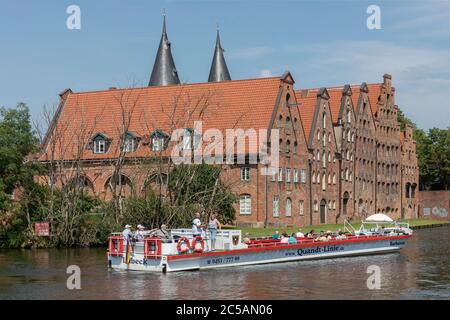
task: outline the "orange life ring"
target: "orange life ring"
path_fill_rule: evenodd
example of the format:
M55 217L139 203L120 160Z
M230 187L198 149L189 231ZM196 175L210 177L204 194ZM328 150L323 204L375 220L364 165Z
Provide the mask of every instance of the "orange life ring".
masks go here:
M192 241L191 245L191 249L196 252L200 253L204 251L204 241L202 237L200 236L196 236ZM200 243L200 248L196 247L197 243Z
M182 237L178 239L177 249L179 253L185 253L189 251L189 241L186 237ZM185 244L184 245L184 246L181 245Z

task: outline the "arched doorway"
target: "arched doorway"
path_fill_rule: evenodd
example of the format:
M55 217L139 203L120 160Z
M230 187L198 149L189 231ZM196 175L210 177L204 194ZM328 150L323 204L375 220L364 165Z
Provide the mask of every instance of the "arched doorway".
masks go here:
M322 199L320 203L320 223L323 224L326 222L326 207L327 203L326 200Z
M346 190L346 192L344 192L343 197L343 215L347 215L348 205L349 198L349 194Z

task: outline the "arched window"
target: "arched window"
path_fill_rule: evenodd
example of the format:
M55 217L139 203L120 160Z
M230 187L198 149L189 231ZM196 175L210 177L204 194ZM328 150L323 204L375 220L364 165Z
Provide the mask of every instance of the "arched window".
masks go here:
M331 173L329 173L328 176L328 184L331 184Z
M323 123L323 127L325 130L326 126L326 122L327 122L326 116L326 112L324 112L323 115L322 119Z
M317 138L318 142L320 142L321 136L321 134L319 130L317 132Z
M286 201L286 217L291 217L292 206L292 202L290 198L287 198Z
M347 109L347 122L350 123L351 123L351 113L350 109Z
M291 148L290 144L290 140L287 140L286 143L286 154L290 154L290 146Z
M333 176L332 181L335 186L336 183L336 173L334 173Z
M249 194L245 194L240 196L240 215L251 215L251 197Z
M290 117L287 117L286 120L286 129L290 129L291 127L291 122Z
M322 157L322 165L324 169L326 166L326 154L327 153L323 152Z
M327 136L326 138L326 134L327 133L323 132L323 136L322 143L324 147L326 146Z
M312 183L316 183L316 175L315 171L313 171L312 176Z

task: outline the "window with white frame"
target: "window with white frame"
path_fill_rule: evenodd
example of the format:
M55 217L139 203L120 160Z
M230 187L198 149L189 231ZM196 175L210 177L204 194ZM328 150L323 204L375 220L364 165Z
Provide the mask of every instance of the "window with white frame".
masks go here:
M250 168L248 167L241 167L240 174L241 172L241 181L249 181L250 179Z
M286 217L291 217L292 204L292 200L289 198L287 198L286 201L286 209L285 211Z
M293 178L294 183L298 183L299 181L299 173L298 169L294 169L293 174L294 175Z
M273 217L279 217L280 212L279 203L279 198L278 196L274 196L273 199Z
M281 182L283 181L283 168L279 168L278 171L278 181Z
M326 126L326 121L327 123L326 118L326 112L323 113L323 119L322 117L323 123L323 127L325 130ZM323 106L326 107L326 105Z
M301 169L300 179L301 183L306 183L306 171L305 169Z
M292 169L288 168L286 170L286 182L289 183L291 182L291 170Z
M326 174L323 174L322 179L322 190L325 191L326 189Z
M155 134L152 138L152 151L158 152L156 151L162 151L164 148L164 137L160 137L156 135Z
M240 196L240 215L251 215L251 196L247 194Z
M327 153L323 152L322 157L322 167L325 168L326 168L326 154Z
M124 141L123 150L125 152L134 152L135 150L135 141L134 137L128 136L127 136Z
M299 215L302 216L304 215L304 200L300 200L299 203Z
M94 153L99 154L105 153L106 151L106 140L102 138L99 137L94 140Z
M183 135L183 141L182 146L183 144L183 150L192 150L193 146L193 130L191 129L185 129Z

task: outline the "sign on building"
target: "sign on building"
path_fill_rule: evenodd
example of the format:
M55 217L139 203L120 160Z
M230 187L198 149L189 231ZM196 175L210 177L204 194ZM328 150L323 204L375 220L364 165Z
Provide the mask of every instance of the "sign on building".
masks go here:
M34 225L34 231L36 236L50 236L50 226L49 222L36 222Z

